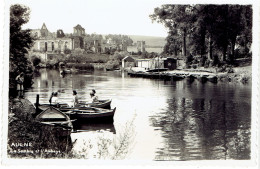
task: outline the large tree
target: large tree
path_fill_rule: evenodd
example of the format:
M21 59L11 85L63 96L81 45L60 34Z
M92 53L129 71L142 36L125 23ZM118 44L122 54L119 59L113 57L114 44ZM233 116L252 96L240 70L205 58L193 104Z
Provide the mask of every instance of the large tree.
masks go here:
M218 57L224 62L234 57L235 46L239 44L245 48L245 53L248 53L252 40L252 11L251 6L247 5L176 5L168 4L154 9L154 13L150 16L152 20L164 24L169 31L166 44L164 50L165 53L171 54L176 54L176 50L181 41L182 54L187 57L190 52L196 55L205 56L208 52L208 59L210 60L214 59L213 54L222 57Z
M34 41L32 37L29 29L23 30L22 29L22 25L26 24L29 20L30 9L28 7L21 5L17 4L10 6L10 42L9 69L9 84L12 89L15 85L15 78L19 73L24 72L25 76L25 82L23 86L28 87L32 85L32 64L28 58L27 56L28 52L28 49L32 46Z

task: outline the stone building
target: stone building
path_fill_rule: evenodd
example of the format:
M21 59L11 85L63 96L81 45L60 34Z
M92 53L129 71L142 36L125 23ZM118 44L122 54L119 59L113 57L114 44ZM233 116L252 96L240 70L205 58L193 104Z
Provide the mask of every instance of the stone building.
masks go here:
M33 51L44 52L62 52L67 49L72 50L76 48L83 48L83 40L81 40L80 36L65 36L65 35L62 30L58 29L57 33L51 33L47 28L44 22L43 25L41 29L35 29L31 31L32 35L32 36L36 38L35 42L32 48ZM82 30L85 30L79 25L81 27L80 31L81 30L81 32L76 35L78 35L84 33ZM75 27L78 28L78 25Z
M137 51L140 52L145 52L145 41L137 41Z
M84 36L85 34L85 30L82 26L78 24L79 25L77 25L73 28L74 32L73 30L73 36Z

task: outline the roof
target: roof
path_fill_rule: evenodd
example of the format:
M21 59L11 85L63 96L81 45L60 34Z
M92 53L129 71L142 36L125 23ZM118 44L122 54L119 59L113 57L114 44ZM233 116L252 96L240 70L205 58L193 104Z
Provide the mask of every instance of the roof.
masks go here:
M41 29L47 29L47 28L45 24L44 22Z
M135 59L129 56L127 56L123 58L122 61L134 62L135 60Z
M78 29L82 29L85 30L81 25L77 24L74 28Z

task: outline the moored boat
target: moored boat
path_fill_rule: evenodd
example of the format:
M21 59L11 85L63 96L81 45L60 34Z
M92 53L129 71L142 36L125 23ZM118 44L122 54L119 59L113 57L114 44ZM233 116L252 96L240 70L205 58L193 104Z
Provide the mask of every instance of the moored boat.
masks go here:
M218 79L217 76L216 76L211 75L207 77L207 80L213 83L217 83Z
M70 134L72 129L73 129L72 122L69 117L69 116L64 113L56 108L50 106L50 107L43 111L35 117L36 121L40 122L40 123L52 126L57 129L61 132L63 132L62 136L63 135L68 135Z
M84 101L80 101L79 104L78 103L75 107L79 108L90 107L102 108L106 109L110 109L111 107L111 105L112 99L107 99L109 100L98 100L98 102L90 103Z
M145 71L148 72L160 72L167 71L169 69L167 68L154 68L156 69L152 69Z
M116 109L116 108L108 110L109 109L105 109L90 107L87 108L83 110L78 109L74 108L60 108L61 112L62 111L72 119L76 119L78 123L79 122L98 123L110 123L114 121L115 120L113 120Z

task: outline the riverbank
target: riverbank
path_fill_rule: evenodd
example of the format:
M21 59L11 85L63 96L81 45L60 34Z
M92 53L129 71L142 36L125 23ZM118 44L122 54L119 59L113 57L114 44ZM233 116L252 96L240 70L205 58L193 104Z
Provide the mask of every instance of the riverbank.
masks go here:
M71 138L69 137L63 137L59 136L59 133L54 131L52 127L48 125L44 125L36 121L35 121L34 117L35 113L35 109L33 105L29 100L25 99L10 99L9 102L8 127L8 143L7 152L9 157L14 158L60 158L69 157L70 151L72 147Z
M195 78L199 79L203 82L207 81L215 82L215 83L219 81L226 82L232 82L237 83L250 84L252 80L252 66L241 66L243 67L238 67L226 69L224 71L217 68L209 68L189 69L174 70L159 72L149 72L149 73L144 70L136 68L132 68L132 70L128 73L130 76L137 77L151 78L158 79L179 80L182 79L189 77L190 78Z

